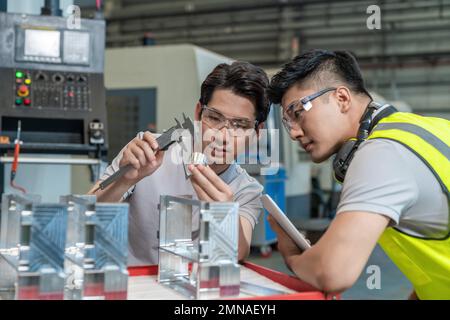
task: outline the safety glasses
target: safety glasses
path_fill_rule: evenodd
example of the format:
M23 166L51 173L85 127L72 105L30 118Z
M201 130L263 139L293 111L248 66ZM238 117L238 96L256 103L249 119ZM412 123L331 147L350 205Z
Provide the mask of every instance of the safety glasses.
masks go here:
M328 87L330 88L323 89L317 92L302 98L294 102L287 106L283 114L282 122L287 131L289 132L293 129L299 130L303 114L305 111L309 111L312 107L311 101L319 97L328 92L338 89L334 87Z
M230 131L231 136L237 136L241 135L243 131L255 128L257 125L257 120L252 120L240 118L228 118L218 111L205 105L202 108L201 119L210 127L219 130L226 126Z

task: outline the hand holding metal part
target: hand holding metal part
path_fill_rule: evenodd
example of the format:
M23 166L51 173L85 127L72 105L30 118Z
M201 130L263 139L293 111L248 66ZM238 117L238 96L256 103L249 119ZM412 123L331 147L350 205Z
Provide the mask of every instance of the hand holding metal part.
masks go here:
M189 164L188 168L192 174L191 177L191 182L194 189L198 197L198 199L209 202L232 202L233 200L234 194L230 186L221 179L210 167L199 164L200 165Z
M193 165L195 166L200 165L207 166L208 164L208 160L205 154L200 152L192 152L189 157L189 158L187 162L183 161L183 167L185 175L185 179L187 180L192 177L192 172L188 169L189 165Z
M165 131L155 140L151 137L142 137L144 138L135 140L130 148L134 148L134 151L141 154L141 161L144 163L156 161L160 163L153 163L153 168L150 168L150 173L157 169L161 163L162 159L162 155L158 156L159 151L165 151L175 142L180 143L183 137L182 132L184 130L188 130L192 138L194 134L194 125L191 119L183 113L183 124L175 118L176 125L173 126ZM127 163L116 172L104 181L100 183L99 187L94 191L103 190L135 167L132 163ZM183 143L181 148L186 149ZM146 149L150 147L151 150ZM139 149L142 151L135 151Z

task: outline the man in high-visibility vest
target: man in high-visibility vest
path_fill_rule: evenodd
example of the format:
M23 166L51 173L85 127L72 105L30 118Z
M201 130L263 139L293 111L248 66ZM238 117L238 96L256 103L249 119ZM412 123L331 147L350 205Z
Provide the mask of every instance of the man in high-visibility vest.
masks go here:
M377 242L411 282L415 290L412 296L421 299L450 299L450 234L449 201L450 177L450 122L444 119L419 116L411 113L396 112L394 106L375 104L367 91L357 62L350 53L342 51L311 50L295 58L284 66L271 80L269 95L272 102L281 105L283 112L283 123L293 140L297 140L310 156L313 162L321 162L336 154L333 164L336 178L344 183L335 218L319 241L305 252L301 252L273 219L268 219L278 235L278 246L289 268L300 278L326 292L341 292L353 285L358 278Z

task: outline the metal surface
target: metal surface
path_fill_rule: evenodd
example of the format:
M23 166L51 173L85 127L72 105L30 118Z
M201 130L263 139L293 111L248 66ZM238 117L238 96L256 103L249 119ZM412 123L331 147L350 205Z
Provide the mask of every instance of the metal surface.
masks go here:
M0 299L69 299L73 300L84 299L126 299L128 282L127 260L128 246L128 204L123 204L96 203L96 196L65 196L60 198L60 203L41 203L41 196L33 195L22 196L14 195L3 195L0 225Z
M0 266L1 271L0 282L0 297L8 299L62 299L64 287L64 252L66 237L67 215L67 207L59 204L41 204L39 196L31 196L3 195L2 204Z
M66 274L65 299L106 299L110 300L121 299L126 299L128 278L127 263L128 241L128 204L116 204L96 203L96 197L87 195L61 197L61 202L67 204L69 208L69 220L67 236L65 270Z
M238 255L238 238L239 232L238 203L224 203L214 202L208 203L192 199L168 196L161 196L160 209L159 254L159 264L158 281L180 292L187 297L195 299L209 299L230 296L239 295L240 271L237 259Z

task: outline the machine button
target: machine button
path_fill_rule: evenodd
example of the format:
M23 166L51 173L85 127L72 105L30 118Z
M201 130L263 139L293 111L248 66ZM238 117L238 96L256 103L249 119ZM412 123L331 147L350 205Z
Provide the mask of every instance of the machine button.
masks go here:
M31 82L31 79L27 78L29 79L25 79L24 83L28 85L31 84L32 80Z
M62 83L64 81L64 77L60 74L54 74L52 78L53 80L53 82L58 83Z
M17 79L22 78L23 78L24 74L24 73L20 71L16 71L16 78L19 78Z
M20 97L25 97L29 95L29 91L27 86L25 85L20 85L18 91L17 90L17 95Z
M15 100L15 104L17 105L21 105L22 104L22 100L23 99L19 98Z
M36 80L41 81L43 81L47 79L46 75L42 73L38 73L36 77Z
M24 105L29 106L31 103L31 99L29 99L27 98L23 100Z

